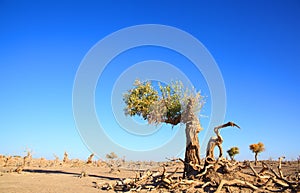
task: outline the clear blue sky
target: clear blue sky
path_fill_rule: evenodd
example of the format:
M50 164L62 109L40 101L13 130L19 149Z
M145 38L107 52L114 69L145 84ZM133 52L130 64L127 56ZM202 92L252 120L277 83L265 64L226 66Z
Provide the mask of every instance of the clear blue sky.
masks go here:
M75 75L82 59L93 45L106 36L125 27L141 24L162 24L172 26L190 33L205 45L215 59L222 73L226 88L227 106L225 121L234 121L241 126L243 130L227 129L222 131L225 150L232 146L239 146L241 152L237 159L252 159L253 155L248 148L249 144L261 141L266 144L266 151L260 155L262 159L275 158L284 154L290 159L296 159L300 153L299 137L300 133L298 121L300 105L300 1L283 0L249 1L83 1L16 1L0 0L0 89L0 127L1 133L0 154L23 155L26 148L32 149L35 157L53 158L52 153L62 156L64 151L68 151L71 158L86 158L90 153L78 134L72 112L72 92ZM170 53L166 50L151 51L152 47L126 53L123 61L131 60L135 62L151 58L153 54L157 54L155 59L167 60L175 63L184 60L176 57L166 57ZM196 86L207 96L207 104L203 112L208 118L201 118L204 129L209 118L210 106L209 93L205 84ZM122 72L117 70L117 61L122 62L122 56L108 67L103 75L103 80ZM188 67L182 67L182 71L186 72L190 79L199 79ZM108 82L104 87L110 92L112 84ZM97 110L102 105L96 98ZM115 125L114 119L103 118ZM96 94L106 90L97 90ZM171 132L175 131L170 128L166 128ZM115 129L112 125L111 132Z

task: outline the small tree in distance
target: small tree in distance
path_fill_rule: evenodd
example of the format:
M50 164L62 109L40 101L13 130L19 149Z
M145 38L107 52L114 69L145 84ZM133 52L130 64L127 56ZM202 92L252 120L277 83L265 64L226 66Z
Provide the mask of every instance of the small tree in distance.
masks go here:
M93 161L92 160L94 156L94 153L92 153L88 158L87 162L85 163L87 164L91 164Z
M65 150L64 154L63 163L67 163L69 160L68 154Z
M257 158L259 153L263 152L265 149L264 144L261 142L260 142L256 144L251 144L249 147L255 155L255 165L257 165L257 162L258 158Z
M112 153L106 154L106 158L110 160L113 160L117 158L118 157L114 152L110 152Z
M233 159L234 161L234 156L238 154L239 154L239 148L237 147L234 147L230 148L227 152L229 155L232 161Z
M107 164L110 168L109 174L110 173L111 173L115 171L121 172L120 171L119 166L120 166L115 159L118 158L117 154L113 152L112 152L108 154L106 154L106 158L109 160Z

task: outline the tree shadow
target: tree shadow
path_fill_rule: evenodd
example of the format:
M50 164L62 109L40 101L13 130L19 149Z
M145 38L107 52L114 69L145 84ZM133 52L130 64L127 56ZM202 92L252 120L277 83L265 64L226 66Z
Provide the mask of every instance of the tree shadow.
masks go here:
M69 172L64 171L60 170L50 170L34 169L25 169L22 171L32 173L52 174L63 174L72 175L77 177L81 176L81 173ZM92 174L88 174L89 177L102 178L102 179L113 180L120 180L120 178L111 177L107 176L104 176Z

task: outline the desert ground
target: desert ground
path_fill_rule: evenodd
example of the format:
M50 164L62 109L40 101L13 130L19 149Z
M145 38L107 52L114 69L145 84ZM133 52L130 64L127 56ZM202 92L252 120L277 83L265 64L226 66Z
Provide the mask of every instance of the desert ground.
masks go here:
M28 155L23 157L19 156L0 156L0 193L18 193L16 192L28 193L36 192L43 193L73 193L80 192L91 193L124 191L142 192L215 192L218 186L208 183L201 183L195 179L186 180L181 178L183 173L183 164L180 160L175 160L163 162L145 161L127 161L120 159L112 159L107 161L91 159L84 160L63 158L65 159L61 160L57 157L53 160L47 160L43 158L32 158ZM284 179L295 182L296 184L295 189L288 188L284 180L280 182L280 178L274 181L272 187L263 189L263 192L279 192L299 192L299 161L284 161L280 164ZM244 167L230 174L233 179L236 173L242 170L243 180L257 185L263 178L259 177L249 168ZM246 184L226 184L218 192L252 192L255 190ZM277 171L279 165L278 161L261 161L255 166L253 162L248 162L257 173L263 169L263 163L269 164L268 166ZM154 176L160 176L158 182L157 184L153 180ZM247 162L233 162L242 165ZM232 163L229 159L227 163ZM149 181L151 175L152 181ZM277 175L281 175L279 171ZM262 192L257 190L256 192Z

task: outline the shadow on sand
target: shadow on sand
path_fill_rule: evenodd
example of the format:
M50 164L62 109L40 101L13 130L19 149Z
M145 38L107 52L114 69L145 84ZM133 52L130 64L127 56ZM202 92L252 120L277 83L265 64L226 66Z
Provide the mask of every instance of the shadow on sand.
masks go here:
M25 169L22 171L32 173L36 173L53 174L60 174L75 175L73 176L77 177L81 176L81 173L69 172L58 170L51 170L35 169ZM91 174L87 175L90 177L100 178L110 180L120 180L120 178L111 177L107 176L103 176Z

